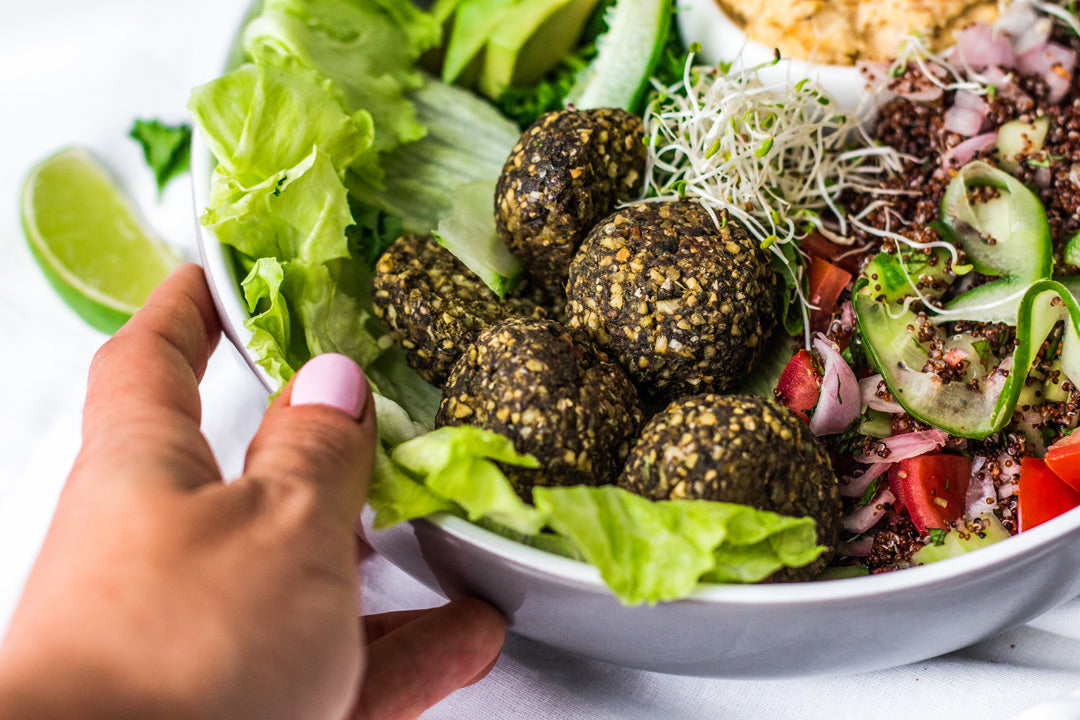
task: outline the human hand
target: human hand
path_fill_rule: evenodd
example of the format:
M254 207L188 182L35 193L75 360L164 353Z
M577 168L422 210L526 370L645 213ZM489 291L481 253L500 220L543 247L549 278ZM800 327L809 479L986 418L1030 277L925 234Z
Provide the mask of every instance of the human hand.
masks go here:
M188 265L179 269L155 291L144 308L99 351L92 365L84 414L83 445L58 504L55 517L0 652L0 718L318 718L412 718L450 692L483 676L495 661L505 633L501 615L480 601L459 601L435 610L398 613L356 620L355 525L369 486L376 437L373 401L359 368L339 356L325 356L306 365L271 405L248 451L243 477L225 485L201 430L198 384L221 331L200 268Z

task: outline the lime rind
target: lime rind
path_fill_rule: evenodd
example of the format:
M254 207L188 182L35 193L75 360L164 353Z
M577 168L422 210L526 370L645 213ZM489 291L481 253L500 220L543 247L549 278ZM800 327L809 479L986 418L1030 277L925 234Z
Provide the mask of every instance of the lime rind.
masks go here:
M72 147L57 152L34 167L25 181L21 200L22 224L32 255L50 284L65 303L90 325L107 334L113 333L137 311L152 289L179 261L178 255L149 231L131 202L116 186L105 169L87 149ZM75 198L72 207L49 208L50 204ZM56 250L57 244L64 244L69 258L66 262ZM86 212L87 223L76 225L71 219L80 219L79 211ZM92 262L77 264L71 260L81 254ZM61 216L60 221L44 216L51 212ZM98 277L86 278L87 273L96 273Z

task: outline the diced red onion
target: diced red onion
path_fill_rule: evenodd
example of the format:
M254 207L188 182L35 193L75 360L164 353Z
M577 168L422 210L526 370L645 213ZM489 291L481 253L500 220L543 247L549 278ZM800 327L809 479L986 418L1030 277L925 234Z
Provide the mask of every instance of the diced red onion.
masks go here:
M867 466L863 473L857 476L845 476L839 479L839 489L840 495L847 497L862 497L873 480L887 471L892 464L891 462L879 462Z
M1013 74L997 66L989 68L982 73L983 80L988 84L994 86L996 92L1003 97L1010 99L1015 99L1021 92L1014 82Z
M980 115L985 117L989 112L989 105L984 101L982 97L968 90L956 90L954 97L954 106L960 107L977 111Z
M954 367L958 365L969 357L969 353L965 350L958 347L953 347L944 354L943 359L947 364Z
M883 61L873 61L861 60L856 62L856 68L864 77L868 86L872 88L882 88L886 86L890 80L889 73L890 63Z
M853 543L840 543L838 549L838 554L842 557L868 557L873 547L874 539L873 535L861 537Z
M1014 458L1008 453L1003 451L998 456L998 465L1001 471L996 484L998 498L1004 500L1017 493L1021 466L1020 461Z
M886 461L891 463L936 451L940 447L944 445L948 438L948 434L938 428L932 428L928 430L901 434L892 436L881 441L888 450L888 454L883 457L876 455L860 455L854 459L859 462L869 464L874 464Z
M1053 28L1052 21L1048 18L1044 17L1033 20L1013 34L1013 51L1018 57L1035 49L1044 47L1048 41Z
M852 370L840 355L838 348L819 332L814 342L814 347L824 361L823 376L818 403L809 424L810 430L817 436L842 432L859 416L861 409L859 384Z
M1030 3L1022 2L1014 2L1009 4L1005 12L1000 15L993 25L995 30L1006 32L1016 38L1037 23L1039 17Z
M983 456L976 456L972 463L971 476L966 497L965 514L968 518L974 518L991 511L997 506L997 497L992 475L984 470L988 460Z
M1049 91L1048 100L1052 103L1060 102L1068 92L1077 59L1076 52L1055 43L1048 43L1043 46L1034 48L1017 57L1017 67L1025 74L1040 76L1047 84Z
M852 302L848 300L841 305L840 319L842 327L849 328L857 328L857 319L854 311ZM1080 181L1076 184L1080 185Z
M947 110L944 116L944 129L951 132L967 137L977 136L982 128L984 121L984 115L973 109L954 105Z
M887 401L881 398L876 394L882 377L879 373L865 378L859 381L859 385L862 404L876 410L892 414L903 412L902 407L894 401Z
M958 168L964 166L979 153L987 151L995 146L997 139L997 131L981 134L963 141L946 152L942 157L942 163L945 168Z
M841 526L846 530L856 533L861 533L867 531L877 523L895 501L895 497L890 490L885 488L868 505L858 507L853 511L841 517Z
M924 85L920 85L916 87L898 86L891 86L888 88L898 96L916 102L932 102L942 97L943 93L943 89L931 83Z
M1008 36L986 24L977 23L969 26L958 35L956 47L957 59L962 65L975 71L981 71L991 66L1012 67L1015 61L1013 45Z

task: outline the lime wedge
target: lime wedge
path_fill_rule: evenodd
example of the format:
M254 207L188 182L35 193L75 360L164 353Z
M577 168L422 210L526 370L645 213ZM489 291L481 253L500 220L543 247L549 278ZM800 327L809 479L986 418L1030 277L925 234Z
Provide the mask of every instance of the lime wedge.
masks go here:
M85 148L73 147L62 151L44 160L32 169L23 186L22 199L22 223L32 254L48 280L64 301L89 324L106 333L114 333L143 304L153 289L179 262L179 256L145 227L132 203L114 183L106 169Z

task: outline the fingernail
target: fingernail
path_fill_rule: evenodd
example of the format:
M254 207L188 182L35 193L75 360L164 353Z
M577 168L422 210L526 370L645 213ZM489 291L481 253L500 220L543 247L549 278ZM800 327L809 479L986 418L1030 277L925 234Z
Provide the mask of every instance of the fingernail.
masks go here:
M312 358L297 372L292 389L290 404L294 406L311 404L332 406L355 418L359 418L363 411L367 395L367 382L361 369L352 359L338 353L327 353Z

